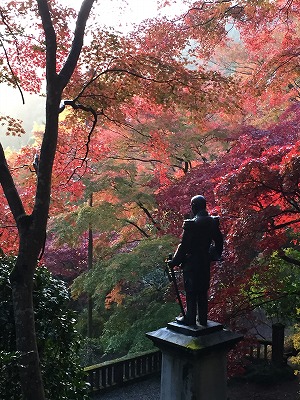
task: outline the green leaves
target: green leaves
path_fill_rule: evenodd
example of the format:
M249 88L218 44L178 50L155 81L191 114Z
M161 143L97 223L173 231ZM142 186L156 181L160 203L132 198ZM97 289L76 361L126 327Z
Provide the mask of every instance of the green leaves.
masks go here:
M101 260L90 271L76 279L72 286L72 291L77 297L79 293L87 292L93 296L95 309L94 313L99 312L104 319L103 331L100 338L105 353L121 354L132 353L146 350L153 347L151 342L146 339L145 333L165 325L179 313L179 308L173 297L169 295L170 284L164 272L166 256L174 249L174 237L168 236L159 239L147 239L135 244L131 249L127 247L125 252L118 253L105 260Z
M269 259L268 257L265 261L269 266L268 278L265 283L263 277L260 278L260 282L266 294L266 299L265 310L270 317L278 320L284 323L294 323L299 321L298 311L300 308L300 272L299 267L283 260L280 256L281 251L275 251ZM284 249L284 254L296 260L300 261L300 251L291 248Z
M118 308L104 326L104 330L101 339L106 352L116 354L136 353L148 350L153 348L153 344L145 338L145 333L159 328L171 321L179 314L179 306L174 302L168 302L164 303L153 300L149 303L149 298L145 297L142 301L141 295L135 301L131 299L128 304Z
M135 284L143 279L147 279L148 274L153 273L158 267L163 273L164 267L164 261L169 253L174 249L174 238L166 235L165 237L157 239L145 239L139 243L135 243L132 249L128 248L112 256L106 260L102 260L97 263L92 270L88 271L83 277L79 277L72 286L72 290L79 290L80 287L90 293L94 293L95 299L97 302L97 296L101 295L101 299L109 293L119 281L129 282Z

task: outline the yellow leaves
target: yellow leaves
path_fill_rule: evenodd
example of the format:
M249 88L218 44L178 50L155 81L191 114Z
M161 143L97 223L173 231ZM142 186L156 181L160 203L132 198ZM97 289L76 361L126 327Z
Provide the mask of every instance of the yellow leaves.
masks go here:
M110 309L113 303L116 303L117 305L121 305L125 296L126 295L121 292L122 290L123 282L122 280L117 283L117 284L110 292L106 297L105 300L105 307L106 309Z
M297 351L299 351L300 349L300 325L298 324L297 323L294 327L295 332L296 332L291 338L293 346ZM295 370L294 372L296 376L297 375L299 374L300 360L300 353L298 352L297 356L293 356L289 358L289 361L293 366ZM297 315L299 315L300 314L300 310L298 307L297 311Z
M82 291L77 288L77 289L72 290L71 295L72 299L74 300L78 300L80 296L82 293Z

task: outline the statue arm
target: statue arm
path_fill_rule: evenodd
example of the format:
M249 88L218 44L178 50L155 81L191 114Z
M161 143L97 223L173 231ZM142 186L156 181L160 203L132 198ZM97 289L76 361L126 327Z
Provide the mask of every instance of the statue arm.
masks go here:
M213 238L212 236L215 246L215 252L219 255L220 259L223 251L224 241L223 236L220 230L219 223L219 218L214 218L214 224L215 226L213 232Z
M191 231L189 228L189 224L188 226L187 221L185 221L183 225L183 232L181 241L178 246L173 256L172 260L169 261L169 266L172 267L181 265L184 262L186 254L188 253L189 246L191 242Z

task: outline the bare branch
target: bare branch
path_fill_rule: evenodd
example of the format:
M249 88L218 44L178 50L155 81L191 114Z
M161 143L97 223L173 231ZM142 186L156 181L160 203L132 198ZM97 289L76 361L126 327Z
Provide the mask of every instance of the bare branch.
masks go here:
M282 250L278 252L278 254L279 258L291 264L298 266L300 266L300 261L291 257L286 255L284 251L285 250Z
M147 238L151 237L141 228L135 223L134 222L127 219L124 220L124 221L131 225L132 225L136 228L137 228L140 233Z
M148 163L164 163L161 160L157 159L144 159L136 157L128 157L114 156L110 156L107 158L114 159L124 161L138 161Z
M149 211L144 205L142 202L138 201L137 200L137 205L141 208L148 217L158 231L162 230L161 229L161 228L157 222L153 217Z
M294 219L296 220L288 221L288 222L276 225L277 224L272 225L274 226L274 229L279 229L283 228L287 226L289 226L293 224L298 223L300 222L300 219ZM283 212L282 214L284 214Z
M18 82L16 75L15 75L10 63L8 55L3 42L1 38L0 41L0 42L3 48L7 64L9 69L11 73L12 78L15 85L18 89L20 93L23 105L24 103L25 105L25 101L23 93L21 88Z
M85 164L83 163L87 163L87 158L89 151L89 147L92 134L96 126L98 118L98 116L96 112L93 108L89 106L85 106L79 103L78 103L74 100L65 100L59 110L61 113L64 109L66 105L69 105L75 110L79 109L84 111L89 112L93 115L93 123L89 133L88 136L87 140L85 144L86 150L85 154L81 160L81 164L79 167L75 168L73 172L69 178L68 181L70 181L75 174L77 169L79 169Z

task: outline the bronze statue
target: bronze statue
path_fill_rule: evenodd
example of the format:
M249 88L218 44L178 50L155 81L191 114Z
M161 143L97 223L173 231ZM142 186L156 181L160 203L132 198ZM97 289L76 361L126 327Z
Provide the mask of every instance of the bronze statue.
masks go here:
M183 269L184 285L186 296L187 311L184 316L175 318L177 322L184 325L196 325L196 321L197 313L200 325L207 326L208 303L208 291L210 283L210 262L220 259L223 249L223 237L219 227L219 217L214 217L209 215L206 209L206 200L202 195L196 195L191 200L191 207L194 217L184 221L182 238L172 259L168 263L169 267L179 266Z

